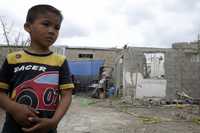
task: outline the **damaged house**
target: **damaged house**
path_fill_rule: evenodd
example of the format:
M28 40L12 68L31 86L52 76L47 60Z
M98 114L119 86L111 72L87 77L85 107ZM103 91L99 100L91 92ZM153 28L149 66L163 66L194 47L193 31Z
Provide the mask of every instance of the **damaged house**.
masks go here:
M148 97L164 97L170 99L176 98L176 92L183 92L190 96L194 98L200 98L200 88L199 90L200 82L200 76L199 72L200 68L200 51L198 42L193 42L191 43L176 43L172 45L172 48L152 48L132 47L128 47L122 50L118 56L115 61L115 71L114 73L115 83L118 88L121 88L121 94L125 97L137 98Z

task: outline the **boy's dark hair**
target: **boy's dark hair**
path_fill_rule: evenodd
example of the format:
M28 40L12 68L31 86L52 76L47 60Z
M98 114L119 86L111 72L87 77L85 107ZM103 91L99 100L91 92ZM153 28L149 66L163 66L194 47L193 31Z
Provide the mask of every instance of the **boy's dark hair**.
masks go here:
M34 21L38 16L39 15L44 14L48 14L46 13L50 12L54 13L60 17L60 22L62 22L63 18L63 17L60 11L54 7L50 5L44 4L39 4L41 5L36 5L30 8L28 11L26 18L26 23L33 23Z

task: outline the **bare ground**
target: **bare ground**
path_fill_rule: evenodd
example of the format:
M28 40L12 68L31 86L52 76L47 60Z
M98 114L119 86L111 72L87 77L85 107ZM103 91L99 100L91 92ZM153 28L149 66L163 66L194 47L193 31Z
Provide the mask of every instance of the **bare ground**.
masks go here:
M68 112L59 124L58 133L200 133L200 127L198 123L199 121L195 123L193 119L194 115L190 114L195 114L196 108L194 107L182 107L178 108L174 107L167 107L153 106L149 107L145 106L134 106L127 104L121 103L120 100L112 99L113 100L108 99L100 100L86 98L75 96L74 95L72 104ZM0 127L2 130L2 125L4 118L4 113L0 110ZM194 117L197 118L197 116Z

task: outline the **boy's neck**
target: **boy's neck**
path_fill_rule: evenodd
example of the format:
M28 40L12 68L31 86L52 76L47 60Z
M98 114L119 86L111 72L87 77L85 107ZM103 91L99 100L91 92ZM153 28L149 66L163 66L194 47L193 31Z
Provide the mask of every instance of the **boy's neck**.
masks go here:
M28 52L35 54L47 54L52 52L48 49L42 50L44 49L38 49L31 47L30 47L26 49Z

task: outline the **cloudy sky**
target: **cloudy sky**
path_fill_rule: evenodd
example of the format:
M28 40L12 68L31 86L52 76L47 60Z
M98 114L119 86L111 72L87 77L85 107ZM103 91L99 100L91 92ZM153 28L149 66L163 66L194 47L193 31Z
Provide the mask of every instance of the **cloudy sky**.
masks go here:
M197 40L198 33L200 33L200 0L45 0L0 0L0 14L7 26L10 32L9 34L10 38L17 35L15 34L21 32L21 36L29 36L23 30L23 26L27 11L30 7L36 4L50 4L61 10L61 11L64 16L64 20L61 28L60 35L55 45L64 45L72 47L111 47L123 47L126 43L128 46L151 47L171 47L171 44L175 42L188 42ZM1 43L5 41L2 36L2 26L0 29L0 39Z

